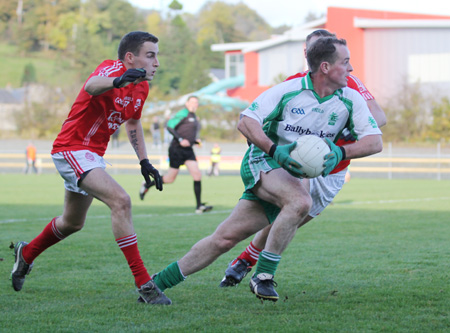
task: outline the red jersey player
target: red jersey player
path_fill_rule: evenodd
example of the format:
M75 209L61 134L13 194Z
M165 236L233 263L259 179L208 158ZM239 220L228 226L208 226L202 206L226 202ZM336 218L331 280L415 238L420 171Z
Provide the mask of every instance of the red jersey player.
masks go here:
M83 228L88 210L94 198L103 202L111 209L112 230L118 245L127 260L140 295L140 300L152 304L171 304L170 300L155 285L143 263L137 245L137 239L131 216L131 199L125 191L105 170L104 154L111 136L124 122L130 142L134 149L140 162L142 174L148 184L153 177L157 189L162 190L162 180L158 171L149 163L140 119L143 106L149 91L148 81L152 80L159 65L158 58L158 38L146 32L136 31L127 34L122 38L118 50L118 60L107 60L101 63L88 78L75 101L69 114L53 145L52 155L56 168L64 179L65 189L65 200L63 214L52 219L40 234L29 243L22 241L15 243L15 263L11 275L13 288L18 292L22 289L26 275L30 272L35 258L48 248Z

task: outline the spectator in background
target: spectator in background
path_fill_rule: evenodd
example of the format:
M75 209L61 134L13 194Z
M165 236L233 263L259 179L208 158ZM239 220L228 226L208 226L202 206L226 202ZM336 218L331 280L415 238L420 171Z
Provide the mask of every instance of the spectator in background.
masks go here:
M215 143L211 151L211 158L210 156L211 165L210 172L209 170L208 176L210 176L214 174L215 176L219 176L219 166L221 159L221 150L220 146L216 143Z
M153 146L157 148L160 148L161 146L161 133L159 120L158 116L154 116L153 119L152 125L151 126L151 130L153 141Z
M169 145L171 141L173 138L172 134L169 131L167 127L167 124L171 117L171 114L169 108L165 113L164 132L164 138L163 136L164 144L165 146Z
M30 170L30 165L31 167L33 172L37 175L38 171L36 167L36 161L37 151L35 145L34 146L33 142L29 142L29 143L26 149L26 163L25 174L29 174L28 173Z

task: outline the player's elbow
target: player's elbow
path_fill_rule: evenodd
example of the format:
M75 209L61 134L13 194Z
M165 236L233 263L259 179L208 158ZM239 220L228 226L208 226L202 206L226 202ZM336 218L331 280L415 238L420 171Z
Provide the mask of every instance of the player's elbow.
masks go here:
M242 133L243 133L244 128L245 130L245 125L243 123L242 118L241 118L238 123L237 126L238 131Z
M91 77L86 83L84 87L84 89L89 95L94 96L99 95L106 91L106 90L99 85L99 82L98 77L94 76L95 77Z
M383 144L381 135L379 135L378 137L377 135L377 140L374 140L373 145L372 143L372 148L373 154L376 154L382 152L383 148Z
M94 88L94 85L89 82L91 81L89 81L85 84L84 89L89 95L93 96L97 95L97 94Z

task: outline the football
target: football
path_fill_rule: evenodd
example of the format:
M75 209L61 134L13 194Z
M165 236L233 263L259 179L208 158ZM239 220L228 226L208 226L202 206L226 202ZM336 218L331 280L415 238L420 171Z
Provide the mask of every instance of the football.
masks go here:
M294 150L291 151L290 155L295 161L299 162L302 166L302 171L304 171L307 176L306 178L313 178L317 177L321 175L324 169L324 156L331 151L329 147L325 141L318 137L314 135L305 135L297 139L297 144Z

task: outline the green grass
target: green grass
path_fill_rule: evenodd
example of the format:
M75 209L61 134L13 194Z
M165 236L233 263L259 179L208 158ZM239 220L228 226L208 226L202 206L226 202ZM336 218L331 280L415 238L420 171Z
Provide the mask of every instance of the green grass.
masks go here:
M63 184L58 175L25 176L8 174L0 176L0 278L0 331L129 332L173 332L196 331L219 332L315 332L449 332L450 292L449 288L450 266L450 182L426 180L370 180L353 178L343 189L333 204L316 219L301 229L283 255L276 277L280 299L277 303L261 303L248 289L248 278L236 288L222 289L218 286L228 262L242 251L248 242L243 242L205 269L191 276L182 284L165 292L174 301L171 307L153 307L137 303L131 274L110 230L109 211L102 203L94 202L83 230L46 251L39 257L21 292L14 292L8 279L13 263L12 251L8 249L10 241L32 240L53 217L61 213L63 198ZM136 195L141 181L139 176L124 175L115 177L132 196L134 220L142 256L151 274L185 254L195 242L214 231L219 222L225 219L241 194L242 186L239 177L230 176L203 179L203 198L216 207L211 213L198 216L194 214L193 184L190 176L182 176L160 193L152 191L142 203Z
M39 84L48 84L54 86L61 86L67 85L67 82L78 82L78 72L74 69L69 69L70 66L63 60L55 58L50 52L46 53L42 52L32 53L28 53L24 56L20 55L16 47L2 42L4 43L0 43L0 59L3 59L0 63L0 70L2 74L0 77L0 88L5 88L8 84L15 88L21 87L21 82L24 72L25 66L30 63L32 63L36 71L36 78Z

